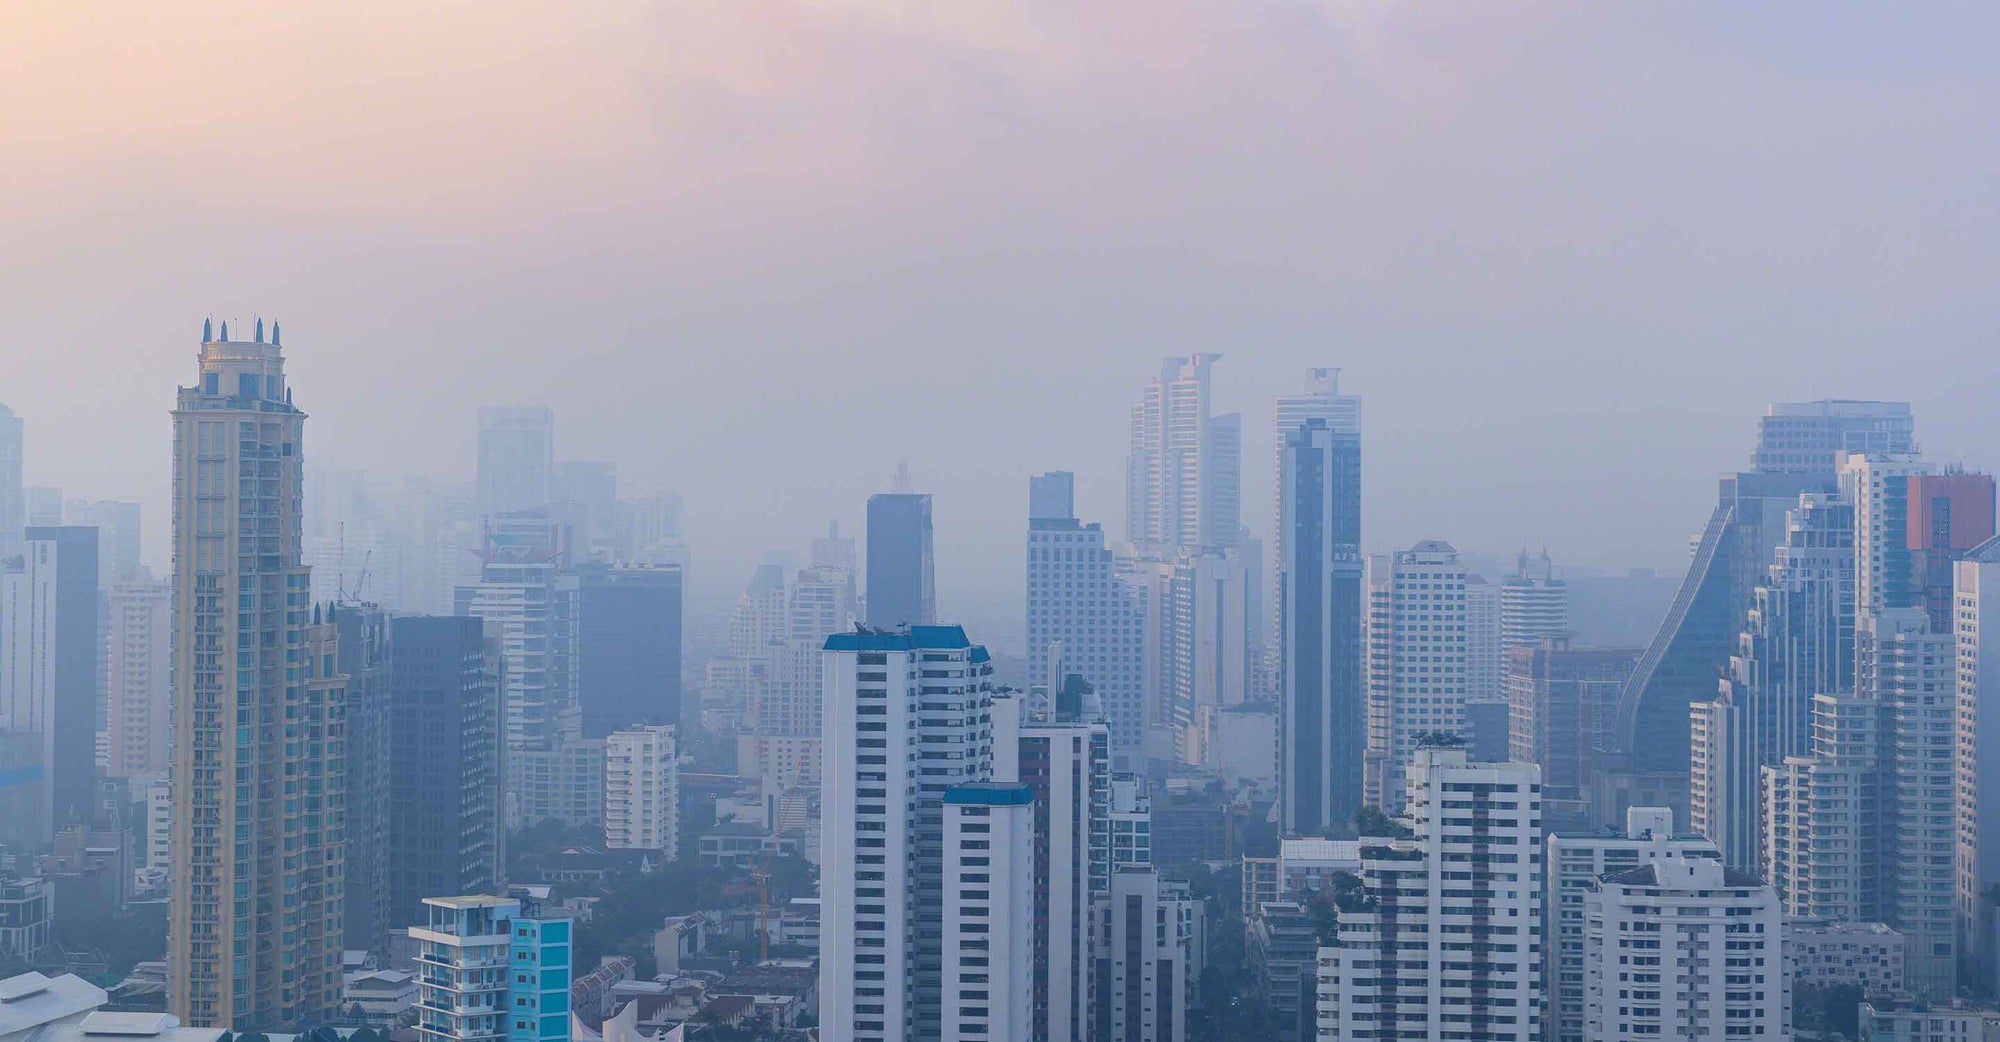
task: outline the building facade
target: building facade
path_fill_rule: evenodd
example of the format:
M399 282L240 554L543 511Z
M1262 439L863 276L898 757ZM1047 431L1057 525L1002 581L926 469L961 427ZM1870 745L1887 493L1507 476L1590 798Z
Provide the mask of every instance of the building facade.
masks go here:
M336 636L309 605L309 572L302 561L301 499L304 414L292 404L275 325L271 343L230 341L225 324L219 337L203 334L196 384L180 388L174 417L174 633L173 874L168 943L171 958L168 1009L188 1025L309 1025L337 1010L340 995L343 866L344 692L335 666Z
M1433 539L1388 556L1369 559L1366 646L1367 707L1366 796L1367 804L1390 811L1403 806L1406 769L1420 741L1431 733L1460 734L1465 727L1464 708L1468 688L1467 573L1454 546Z
M578 681L582 734L597 739L633 725L679 725L681 717L683 575L679 566L617 567L594 564L580 568L578 599L580 652Z
M604 769L604 820L606 849L661 851L669 861L676 855L678 836L678 757L675 726L661 724L615 731L605 738Z
M942 1039L946 1042L993 1042L1032 1038L1035 960L1033 881L1035 877L1035 812L1033 791L1025 784L988 782L954 785L943 794Z
M1364 800L1364 776L1361 753L1368 745L1367 688L1365 682L1364 567L1359 545L1361 460L1358 431L1336 430L1321 419L1307 418L1285 436L1280 449L1278 598L1280 603L1279 647L1281 716L1279 757L1282 821L1285 832L1326 834L1346 830Z
M387 915L393 924L419 921L425 896L488 893L501 889L504 858L502 679L495 654L490 669L485 628L476 617L398 616L390 621L393 646L390 745L390 881Z
M1060 672L1080 675L1098 692L1116 746L1125 753L1140 750L1145 735L1146 709L1142 683L1144 612L1130 588L1117 577L1116 559L1099 524L1081 524L1074 515L1071 474L1060 472L1031 479L1031 508L1028 522L1026 620L1029 683L1058 689L1064 678L1051 675L1052 648L1059 644Z
M106 593L109 627L105 650L107 681L105 774L118 779L167 771L170 742L170 700L172 677L170 666L172 589L170 583L142 578L114 583Z
M569 918L525 915L520 900L471 895L424 899L425 918L408 932L418 946L419 990L417 1033L422 1042L569 1042L571 1035L571 990L573 923Z

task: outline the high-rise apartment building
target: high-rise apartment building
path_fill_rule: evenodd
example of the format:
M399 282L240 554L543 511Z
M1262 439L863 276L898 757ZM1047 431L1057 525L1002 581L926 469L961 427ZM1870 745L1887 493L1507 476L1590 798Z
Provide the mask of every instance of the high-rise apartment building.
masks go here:
M1758 863L1762 814L1757 801L1760 770L1810 752L1813 696L1852 691L1854 656L1854 505L1828 493L1804 493L1787 516L1784 539L1776 546L1765 580L1754 589L1744 628L1715 699L1694 705L1691 732L1690 821L1695 829L1720 845L1729 866L1751 871Z
M97 535L95 528L62 526L26 528L21 559L0 566L0 729L39 735L42 808L41 824L46 840L61 825L74 821L89 822L93 815L96 754L98 676L103 654L98 630Z
M174 418L174 634L173 875L169 937L169 1010L190 1026L318 1024L340 1007L343 909L344 690L335 662L337 634L309 605L309 573L302 560L302 412L292 404L275 325L270 343L262 342L261 327L252 343L204 334L196 384L180 388Z
M1842 498L1852 506L1855 556L1854 573L1856 611L1867 612L1919 604L1910 534L1911 489L1913 478L1932 475L1935 468L1913 451L1880 453L1845 452L1840 454L1837 472Z
M683 574L679 566L617 567L592 563L579 568L579 694L582 732L593 739L633 725L679 725L681 715Z
M2000 881L2000 538L1991 538L1954 561L1954 673L1956 694L1955 737L1957 814L1955 864L1955 900L1961 948L1990 971L1996 960L1993 905L1983 897L1991 885ZM1983 765L1988 754L1994 756L1995 770L1986 772Z
M606 849L644 850L662 853L668 861L674 858L678 841L678 755L674 725L652 725L613 731L605 740L604 765L604 820Z
M386 951L391 928L404 920L392 917L388 905L394 847L392 835L393 785L393 656L389 615L378 607L365 604L329 604L329 618L339 634L337 669L346 679L346 776L344 805L346 852L344 947L364 951Z
M1115 557L1099 524L1081 524L1074 515L1071 474L1059 472L1031 478L1027 544L1026 622L1029 683L1058 684L1062 678L1050 678L1051 648L1060 643L1062 671L1081 675L1099 694L1116 749L1129 753L1142 748L1146 724L1142 677L1144 615L1131 587L1119 580Z
M547 407L517 406L484 406L479 409L478 425L476 513L481 517L546 509L553 500L555 475L553 413Z
M1542 1038L1543 965L1542 848L1538 766L1469 762L1463 749L1430 744L1412 751L1405 786L1411 838L1365 838L1361 850L1361 893L1339 904L1337 942L1322 952L1321 1024L1337 1039L1464 1038L1525 1042Z
M1035 965L1033 885L1036 816L1033 790L1020 783L976 782L950 786L943 795L942 1042L994 1042L1032 1038Z
M0 564L21 554L26 522L23 481L24 423L10 408L0 404Z
M1485 703L1504 702L1502 679L1505 646L1502 639L1502 587L1477 574L1468 574L1465 588L1466 696L1468 703Z
M1030 1008L1030 1030L1023 1036L1032 1042L1084 1042L1090 1035L1096 974L1090 948L1092 896L1108 892L1110 885L1111 744L1107 728L1100 722L1085 722L1085 707L1058 705L1047 718L1022 721L1013 763L1005 763L1004 728L996 721L996 778L1024 783L1033 792L1036 840L1033 849L1033 973ZM1018 700L996 699L996 718L1003 703Z
M578 824L597 818L595 812L581 816L565 788L572 773L565 766L577 756L583 740L577 694L579 580L570 565L570 531L539 510L488 517L481 582L459 590L457 612L496 624L505 667L507 791L510 823L526 826L553 816Z
M931 496L902 492L871 495L867 508L867 568L865 621L870 627L927 626L936 622Z
M416 962L420 971L417 1034L421 1042L570 1042L571 1032L570 996L574 923L569 917L524 913L521 901L508 898L471 895L425 898L422 919L408 931L418 947Z
M1361 458L1358 431L1337 430L1311 415L1285 435L1280 452L1278 592L1281 605L1279 633L1281 716L1279 770L1284 831L1321 835L1347 829L1363 799L1362 751L1367 744L1363 595L1364 568L1359 546Z
M1995 484L1992 476L1947 468L1945 473L1910 477L1906 542L1911 552L1912 582L1918 603L1929 611L1933 631L1943 633L1953 630L1953 560L1995 536Z
M1408 550L1369 559L1366 649L1368 743L1365 758L1365 796L1370 805L1388 809L1402 806L1406 768L1423 737L1432 733L1460 734L1464 727L1464 708L1467 692L1467 574L1455 548L1445 542L1428 539Z
M1552 1042L1584 1042L1605 1036L1586 1034L1586 930L1589 920L1586 903L1596 891L1600 880L1671 857L1721 860L1718 850L1703 837L1675 835L1671 808L1628 808L1624 828L1579 832L1549 832L1546 841L1546 898L1544 908L1544 978L1548 987L1548 1026Z
M400 616L391 620L392 662L390 794L390 881L387 913L392 924L418 921L424 897L440 894L474 894L501 889L504 862L503 707L498 653L489 669L488 641L481 620L472 617Z
M1164 358L1157 376L1145 386L1141 399L1132 407L1130 450L1127 463L1127 540L1134 544L1166 548L1228 545L1236 542L1240 520L1240 416L1213 418L1210 414L1210 371L1219 353Z
M820 961L821 1037L864 1042L942 1037L944 1021L957 1014L943 1009L945 874L944 799L951 786L992 780L994 749L990 656L955 626L920 626L897 631L836 634L826 640L821 875L821 949L848 955Z
M1748 873L1726 868L1713 858L1671 852L1603 879L1585 899L1584 976L1586 1011L1583 1037L1594 1039L1633 1039L1654 1037L1787 1038L1791 1037L1791 991L1784 918L1772 889Z

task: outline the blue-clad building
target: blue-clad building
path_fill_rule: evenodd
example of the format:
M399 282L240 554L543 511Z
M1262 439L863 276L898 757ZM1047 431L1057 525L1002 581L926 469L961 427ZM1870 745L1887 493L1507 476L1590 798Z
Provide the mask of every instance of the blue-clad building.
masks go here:
M423 903L427 920L409 931L419 945L417 961L420 977L418 1033L427 1042L570 1042L571 954L574 924L570 917L525 914L520 900L488 896L427 897Z

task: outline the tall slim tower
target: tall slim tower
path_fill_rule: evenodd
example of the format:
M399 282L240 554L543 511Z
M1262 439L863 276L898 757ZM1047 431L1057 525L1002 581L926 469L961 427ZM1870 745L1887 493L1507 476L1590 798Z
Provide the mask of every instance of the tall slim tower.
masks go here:
M1030 682L1049 677L1052 645L1061 644L1061 669L1082 676L1100 695L1116 749L1133 753L1141 748L1146 720L1141 672L1144 611L1128 585L1117 580L1117 564L1099 523L1082 524L1073 514L1072 476L1065 471L1031 477L1027 545L1026 625ZM1049 694L1052 699L1061 678L1053 678Z
M302 561L302 414L290 401L276 329L265 343L260 326L254 342L204 335L196 384L180 388L174 417L174 717L172 841L176 854L169 930L170 1010L189 1026L311 1026L339 1008L342 926L344 742L342 678L333 667L336 637L308 603L309 571Z
M1361 457L1358 433L1334 429L1321 419L1308 419L1284 437L1280 475L1280 637L1282 734L1280 741L1280 779L1284 831L1314 834L1346 829L1363 797L1362 757L1366 741L1363 626L1363 564L1359 549Z
M1159 371L1132 408L1127 484L1127 536L1135 544L1169 547L1212 545L1235 540L1236 532L1217 533L1215 510L1241 501L1235 490L1217 485L1215 450L1219 441L1226 445L1232 440L1229 431L1214 433L1209 412L1210 370L1220 354L1165 357ZM1234 446L1240 464L1240 418L1235 424ZM1226 481L1234 481L1234 474L1220 476Z

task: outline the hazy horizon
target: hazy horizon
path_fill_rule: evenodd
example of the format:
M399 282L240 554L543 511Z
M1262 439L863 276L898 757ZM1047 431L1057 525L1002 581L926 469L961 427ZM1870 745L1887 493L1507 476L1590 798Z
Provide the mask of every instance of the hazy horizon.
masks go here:
M1079 515L1122 537L1127 410L1161 356L1216 350L1215 411L1244 413L1244 523L1269 538L1272 395L1295 391L1307 366L1336 366L1364 404L1364 544L1377 552L1440 537L1478 554L1546 546L1563 566L1678 570L1712 502L1716 474L1744 467L1766 402L1833 397L1908 399L1931 457L1989 469L1999 462L1981 403L1995 398L1996 171L2000 78L1981 52L1990 9L1537 5L1434 10L1395 4L921 4L821 0L814 3L443 7L414 13L378 3L314 12L212 4L18 11L0 47L0 138L13 146L0 186L9 335L0 399L27 421L26 481L75 496L143 501L148 563L164 569L173 387L191 380L202 318L280 321L310 457L333 466L469 482L477 407L524 400L555 408L559 458L615 461L622 485L683 496L698 601L738 588L769 551L798 551L831 520L860 535L865 501L904 459L935 499L940 602L956 618L1017 611L1027 476L1058 468L1078 474Z

